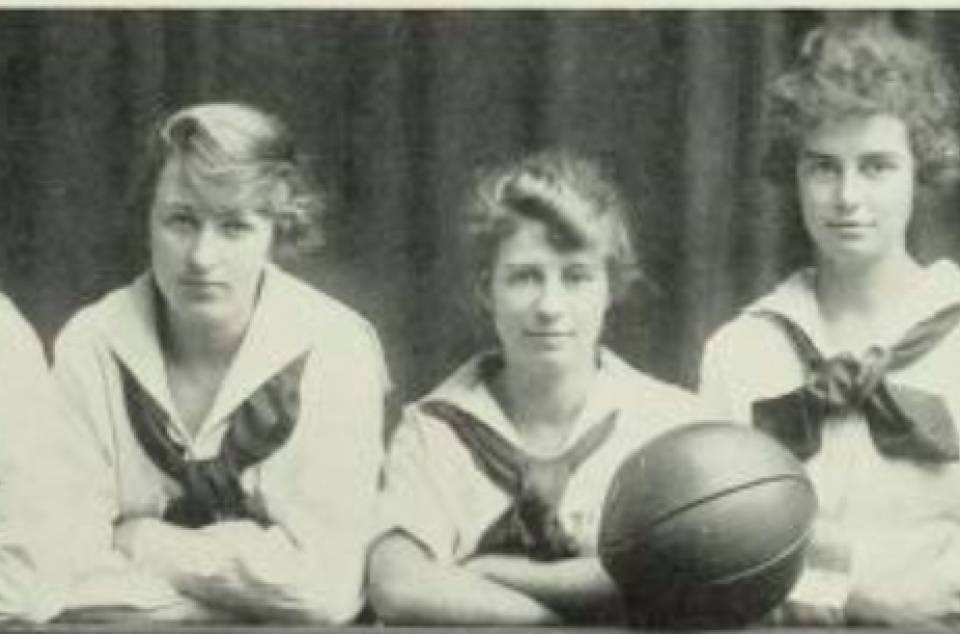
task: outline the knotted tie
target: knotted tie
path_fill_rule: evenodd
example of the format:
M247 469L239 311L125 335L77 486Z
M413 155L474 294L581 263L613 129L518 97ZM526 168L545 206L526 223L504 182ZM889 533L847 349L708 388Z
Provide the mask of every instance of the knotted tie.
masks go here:
M162 407L143 389L128 368L118 358L128 416L138 442L157 467L180 484L183 494L169 503L163 515L164 520L185 527L200 527L227 519L251 519L263 525L269 524L268 519L258 512L241 487L240 476L244 470L270 456L289 438L298 420L300 407L299 386L306 359L306 353L293 361L264 383L227 417L228 430L215 457L201 460L187 459L184 449L169 434L169 417Z
M868 422L870 434L877 449L887 456L934 462L958 461L958 433L942 396L918 389L894 384L886 380L886 372L907 367L935 347L960 321L960 303L946 308L910 328L901 340L888 349L873 345L859 360L848 352L825 359L807 335L795 322L780 314L766 311L759 314L778 324L794 346L805 369L805 384L786 395L754 402L753 417L756 426L782 441L803 461L814 455L820 450L823 421L829 416L851 411L860 411Z
M580 465L602 445L615 427L616 412L592 428L562 455L548 458L537 458L527 454L470 414L445 401L431 401L422 406L424 411L447 424L469 450L477 466L493 483L510 496L512 502L500 517L482 535L475 554L518 554L542 561L551 561L578 555L578 549L573 538L564 532L558 517L559 504L570 478Z

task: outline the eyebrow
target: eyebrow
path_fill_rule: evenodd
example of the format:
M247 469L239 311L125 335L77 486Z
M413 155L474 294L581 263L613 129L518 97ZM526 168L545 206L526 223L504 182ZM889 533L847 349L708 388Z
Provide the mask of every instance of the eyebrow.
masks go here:
M894 150L876 150L863 153L857 156L858 159L875 159L879 158L886 159L902 160L907 157L901 152ZM838 155L808 149L805 148L801 150L799 160L838 160Z
M797 160L798 163L825 163L836 164L841 162L842 160L838 155L824 152L820 152L807 149L801 150L801 153Z
M880 151L866 153L860 158L873 159L885 159L902 160L906 158L903 153L896 151Z
M522 261L523 260L517 261L506 260L502 262L503 266L508 268L515 269L534 267L538 267L542 264L538 262Z
M172 198L165 199L161 198L156 202L161 206L168 209L191 211L195 211L195 206L180 199Z
M566 263L565 266L579 268L598 268L603 266L603 263L599 261L579 259L575 259Z

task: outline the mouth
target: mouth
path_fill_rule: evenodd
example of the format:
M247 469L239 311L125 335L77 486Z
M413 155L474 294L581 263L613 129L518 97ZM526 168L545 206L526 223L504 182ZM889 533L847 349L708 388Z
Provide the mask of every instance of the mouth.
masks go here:
M860 237L874 229L875 225L871 223L843 222L828 222L825 225L830 231L841 238L855 238Z
M567 339L572 337L573 333L566 331L526 331L525 335L535 340L550 341Z
M201 278L180 278L179 283L182 286L189 289L202 290L218 288L225 286L223 282Z
M856 222L846 221L833 221L825 223L826 226L832 229L839 230L863 230L870 229L876 225L873 223Z

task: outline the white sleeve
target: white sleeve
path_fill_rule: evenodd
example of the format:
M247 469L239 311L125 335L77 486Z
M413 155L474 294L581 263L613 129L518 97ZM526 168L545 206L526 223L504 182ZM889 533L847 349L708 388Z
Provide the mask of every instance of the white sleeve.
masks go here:
M456 525L448 511L441 481L442 476L438 473L415 404L405 409L403 418L391 440L387 457L385 461L383 486L378 499L378 533L382 536L395 531L401 531L416 541L437 560L444 563L452 560L457 532Z
M67 552L68 587L66 609L76 611L121 608L143 611L166 610L187 599L162 578L131 564L114 546L114 524L119 515L115 477L115 448L112 440L108 367L90 324L74 317L57 337L54 355L54 378L63 410L60 434L65 441L58 444L55 460L68 501L63 503L61 543Z
M67 498L59 485L64 481L58 463L58 449L68 446L61 438L61 414L40 343L32 329L7 299L0 297L0 345L3 351L0 363L0 620L42 622L56 614L62 606L66 563L58 534L64 527L65 514L61 512Z
M699 393L712 413L719 417L749 422L751 402L744 398L737 386L741 372L737 357L737 342L728 329L723 329L708 340L705 346L700 370Z

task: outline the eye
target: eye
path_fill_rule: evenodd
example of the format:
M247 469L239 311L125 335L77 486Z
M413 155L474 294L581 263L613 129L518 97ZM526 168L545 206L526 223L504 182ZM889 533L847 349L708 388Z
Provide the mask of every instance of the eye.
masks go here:
M253 229L252 225L246 221L233 219L223 221L219 224L221 232L228 237L239 237L249 232Z
M590 282L594 280L596 276L596 272L590 268L585 266L579 266L563 270L563 279L566 284L577 285Z
M869 177L877 177L897 169L898 165L896 161L887 157L868 157L861 162L860 169L863 174Z
M518 267L510 270L507 275L506 278L507 283L511 285L523 285L532 284L540 280L541 275L537 269L530 267Z
M801 169L803 174L816 178L826 178L835 176L839 171L838 163L828 157L822 156L810 156L803 159L801 163Z
M196 229L200 223L190 208L177 206L169 209L163 219L163 224L172 228L178 231L186 231Z

